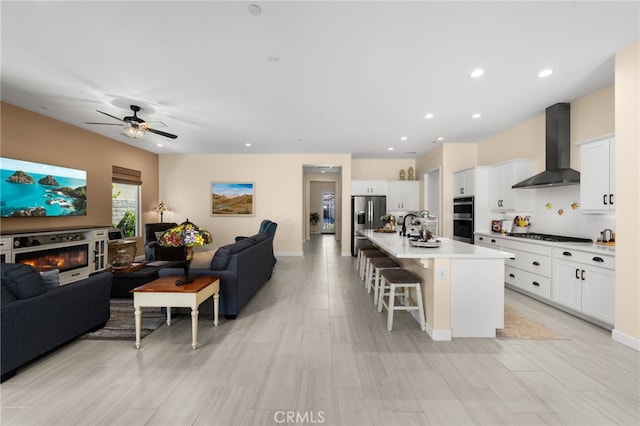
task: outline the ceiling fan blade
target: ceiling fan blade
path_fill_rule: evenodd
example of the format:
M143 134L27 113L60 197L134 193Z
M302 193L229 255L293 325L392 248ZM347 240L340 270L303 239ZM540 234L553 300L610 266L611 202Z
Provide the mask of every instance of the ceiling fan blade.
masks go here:
M92 122L85 122L85 124L98 125L111 125L120 126L124 126L124 124L118 123L110 123Z
M120 118L107 113L99 110L95 110L98 112L115 119L119 121L124 121L124 120Z
M153 133L167 137L172 139L176 139L177 137L177 135L176 135L161 131L146 127L145 130L150 132Z

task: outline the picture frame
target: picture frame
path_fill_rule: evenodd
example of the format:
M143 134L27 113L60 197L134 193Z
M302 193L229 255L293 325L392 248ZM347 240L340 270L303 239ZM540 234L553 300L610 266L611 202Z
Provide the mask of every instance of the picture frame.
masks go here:
M252 182L212 182L210 187L211 205L210 216L255 216L255 184Z

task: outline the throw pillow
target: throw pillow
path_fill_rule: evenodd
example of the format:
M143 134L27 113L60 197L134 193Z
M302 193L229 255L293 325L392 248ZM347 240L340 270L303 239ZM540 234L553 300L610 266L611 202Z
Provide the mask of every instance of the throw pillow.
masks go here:
M49 271L43 272L39 272L44 281L45 285L48 290L56 288L60 286L59 275L59 269L54 269Z
M214 251L206 251L202 252L194 252L190 267L196 269L210 269L212 259L214 255Z
M3 285L18 299L24 299L36 296L45 293L47 289L42 278L36 268L25 264L2 264L2 275Z

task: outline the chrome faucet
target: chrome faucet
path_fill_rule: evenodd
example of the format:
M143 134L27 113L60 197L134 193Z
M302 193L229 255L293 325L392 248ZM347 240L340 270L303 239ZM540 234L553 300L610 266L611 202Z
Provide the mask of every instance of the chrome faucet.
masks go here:
M406 221L409 216L411 216L417 218L418 218L418 216L412 213L408 213L410 214L405 215L403 219L402 229L400 235L402 236L406 236Z

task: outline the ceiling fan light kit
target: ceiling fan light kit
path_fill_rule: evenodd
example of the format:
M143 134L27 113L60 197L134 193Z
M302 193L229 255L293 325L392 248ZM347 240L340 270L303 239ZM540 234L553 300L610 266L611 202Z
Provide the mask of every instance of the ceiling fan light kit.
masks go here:
M173 139L177 139L177 135L157 130L149 127L145 121L137 116L137 113L142 109L136 105L130 105L130 108L133 112L133 116L127 116L121 119L121 118L115 116L99 110L95 111L122 122L124 124L108 123L86 122L84 124L113 125L118 125L123 126L125 135L131 138L136 139L143 137L147 131L149 132Z

